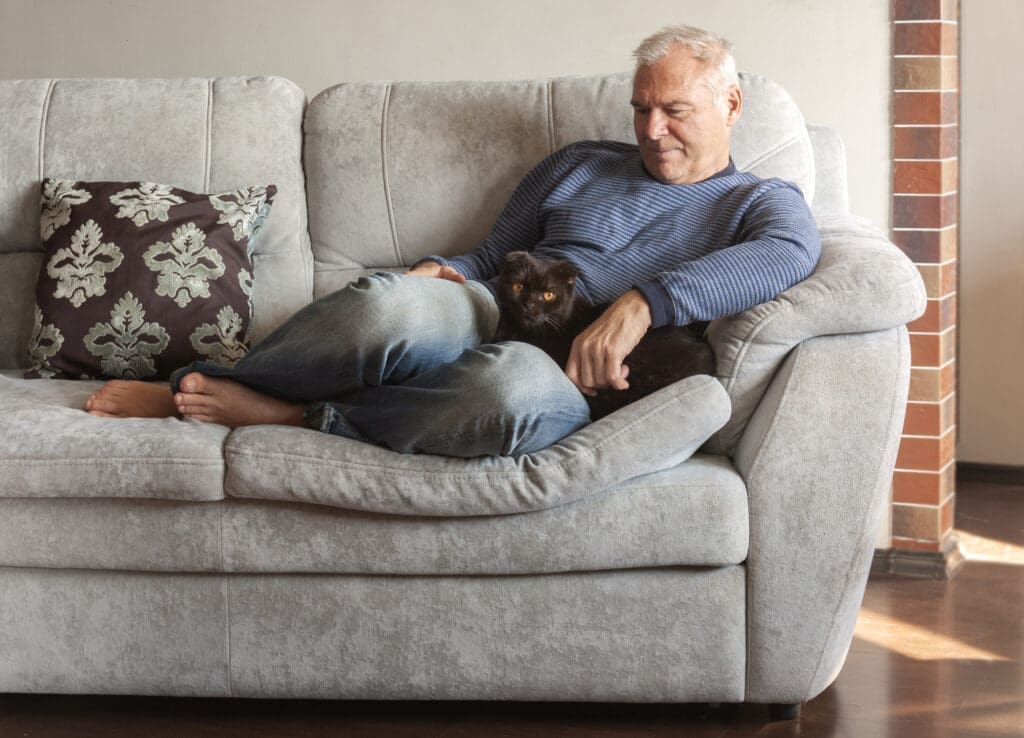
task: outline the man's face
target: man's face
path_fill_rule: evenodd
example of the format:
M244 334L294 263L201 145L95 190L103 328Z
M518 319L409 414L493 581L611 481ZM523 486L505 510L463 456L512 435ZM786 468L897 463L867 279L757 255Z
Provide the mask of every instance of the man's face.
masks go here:
M683 47L676 47L653 65L638 69L634 78L632 105L634 112L634 127L643 162L649 173L661 182L669 184L684 184L700 182L728 166L731 128L739 118L742 103L739 87L730 88L723 104L716 105L711 90L705 82L710 71Z

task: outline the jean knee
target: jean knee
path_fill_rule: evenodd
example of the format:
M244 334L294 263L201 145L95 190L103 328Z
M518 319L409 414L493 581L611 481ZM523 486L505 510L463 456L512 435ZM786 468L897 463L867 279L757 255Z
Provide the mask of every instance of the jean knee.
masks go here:
M490 385L493 389L493 396L488 400L494 413L505 420L506 433L505 454L516 455L537 451L549 446L574 432L589 422L589 408L584 397L556 363L545 352L531 345L511 342L494 347L502 352L495 370L498 375Z

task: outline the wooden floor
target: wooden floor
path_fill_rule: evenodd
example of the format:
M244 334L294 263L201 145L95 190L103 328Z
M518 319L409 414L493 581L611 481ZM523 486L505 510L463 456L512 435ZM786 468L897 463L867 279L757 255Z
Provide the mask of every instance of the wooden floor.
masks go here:
M0 695L0 738L208 737L341 736L374 738L499 736L504 738L541 737L779 736L873 738L1024 736L1024 488L973 483L959 486L957 523L969 561L951 583L878 577L870 582L855 640L844 669L832 687L805 707L800 721L767 724L765 710L757 706L653 706L570 704L398 703L158 699Z

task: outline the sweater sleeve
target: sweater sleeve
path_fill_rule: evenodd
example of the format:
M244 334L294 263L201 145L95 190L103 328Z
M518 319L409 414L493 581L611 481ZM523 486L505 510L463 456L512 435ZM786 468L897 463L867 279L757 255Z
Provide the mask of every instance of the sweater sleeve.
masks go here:
M653 328L670 324L684 325L697 321L707 321L737 313L772 299L785 290L809 276L817 265L821 247L820 237L811 212L798 189L787 185L765 190L748 208L741 221L739 242L684 263L672 270L660 273L648 283L637 285L651 306Z
M544 238L540 212L541 206L565 175L578 161L578 144L570 144L546 158L529 172L516 188L487 237L468 254L448 258L435 255L426 257L419 262L431 261L451 267L468 279L482 281L489 279L497 275L504 264L506 254L518 250L531 250Z

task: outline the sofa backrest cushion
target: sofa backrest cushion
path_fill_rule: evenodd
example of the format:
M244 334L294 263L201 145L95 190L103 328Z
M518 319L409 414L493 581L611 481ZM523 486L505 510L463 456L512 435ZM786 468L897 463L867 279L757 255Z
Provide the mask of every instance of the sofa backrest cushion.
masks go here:
M307 108L305 158L309 196L310 225L318 294L338 288L370 268L408 266L428 254L453 255L471 250L486 235L519 180L538 162L558 148L580 139L606 139L633 142L630 74L515 82L347 83L324 90ZM738 168L764 176L777 176L796 182L811 202L814 190L814 157L804 120L792 99L773 81L743 73L744 111L733 135L732 156Z
M250 185L272 183L278 187L278 195L267 224L254 245L254 339L258 339L310 299L312 288L300 132L306 97L295 85L279 77L202 79L77 79L0 81L0 265L5 287L0 293L0 367L26 367L28 335L32 327L33 289L40 262L39 205L40 180L47 176L77 180L147 180L202 193L223 192Z

